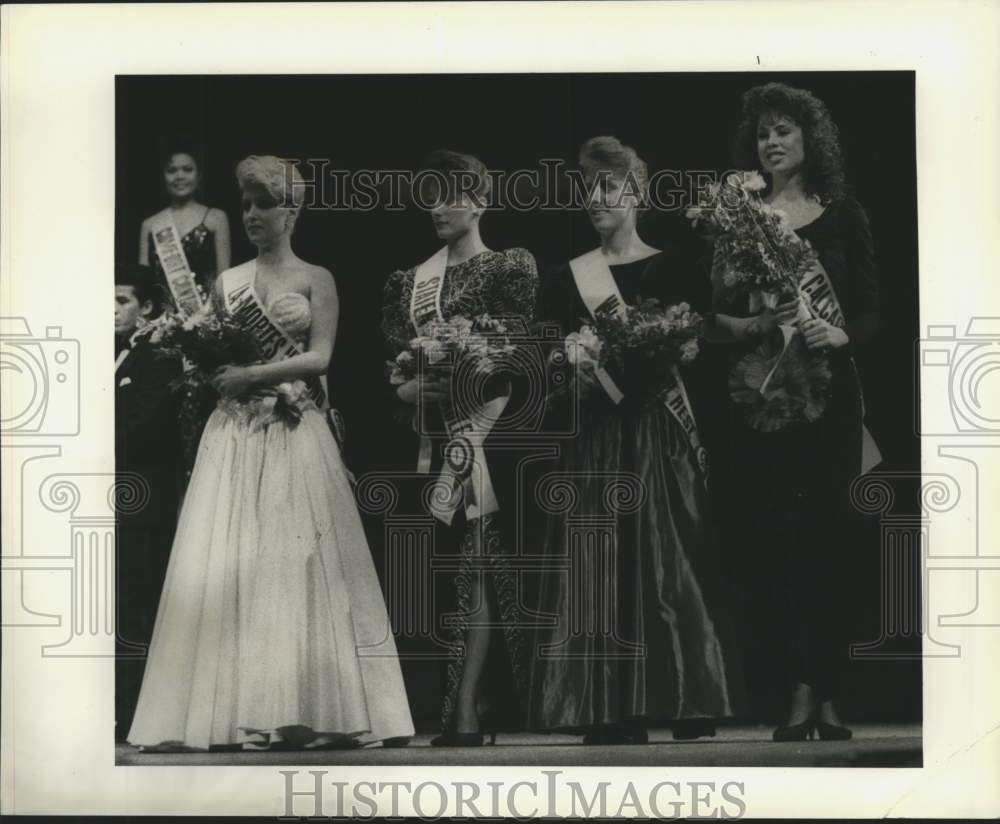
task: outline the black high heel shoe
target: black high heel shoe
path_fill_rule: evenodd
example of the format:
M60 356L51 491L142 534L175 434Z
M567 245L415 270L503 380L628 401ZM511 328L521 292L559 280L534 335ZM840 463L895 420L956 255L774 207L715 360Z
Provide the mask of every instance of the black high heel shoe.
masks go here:
M805 741L807 738L812 741L816 725L811 715L807 720L798 724L780 726L774 730L772 737L774 742L792 742Z
M716 727L714 723L711 719L703 718L695 718L693 719L679 719L672 722L672 736L674 740L692 740L702 737L716 737Z
M821 740L842 741L851 739L853 734L851 729L844 727L815 720L815 728Z

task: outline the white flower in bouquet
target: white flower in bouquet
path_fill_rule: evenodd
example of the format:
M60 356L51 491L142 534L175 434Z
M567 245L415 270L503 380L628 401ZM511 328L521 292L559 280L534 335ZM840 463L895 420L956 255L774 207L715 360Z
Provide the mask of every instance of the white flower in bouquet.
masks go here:
M201 309L187 317L181 325L184 330L190 331L203 324L210 322L216 316L210 304L205 304Z
M576 365L598 362L603 344L593 328L588 325L583 325L579 331L571 333L566 337L564 346L570 363Z
M424 338L420 340L419 347L423 354L426 363L430 365L438 365L446 362L448 353L447 348L446 341L434 338Z
M696 338L685 341L680 348L680 359L682 364L687 364L693 361L696 357L699 351L699 346Z
M401 385L409 380L409 374L413 372L415 367L415 359L411 352L404 350L398 354L394 361L390 363L391 370L390 377L390 382L392 386L397 386Z
M755 192L761 191L766 188L766 182L759 172L755 171L743 172L742 188L748 191Z

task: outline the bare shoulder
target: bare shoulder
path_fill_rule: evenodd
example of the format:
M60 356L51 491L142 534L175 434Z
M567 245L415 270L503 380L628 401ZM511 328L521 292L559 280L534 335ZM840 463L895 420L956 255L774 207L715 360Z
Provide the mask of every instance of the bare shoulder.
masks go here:
M205 224L209 229L214 231L223 226L228 226L228 217L224 211L215 207L211 207L208 212L205 219Z
M306 281L309 285L310 291L316 290L319 295L336 295L336 284L335 279L330 270L325 267L318 265L305 263L304 266L304 272Z
M334 279L330 270L320 265L305 263L304 270L310 281L314 283L319 282L332 282Z
M151 232L154 224L159 220L161 220L169 215L169 207L165 207L165 208L149 216L142 221L142 230L145 232Z

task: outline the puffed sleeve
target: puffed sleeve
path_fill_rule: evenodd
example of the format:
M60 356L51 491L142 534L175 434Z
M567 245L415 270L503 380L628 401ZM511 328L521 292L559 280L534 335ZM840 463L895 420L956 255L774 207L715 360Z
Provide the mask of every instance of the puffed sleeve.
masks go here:
M867 215L861 205L854 198L848 197L842 202L840 219L847 266L846 276L848 296L845 312L847 316L847 333L852 345L862 345L872 338L879 326L880 293L873 240Z
M394 355L406 348L414 333L411 324L408 310L412 285L412 271L395 270L387 280L383 290L381 329L389 349Z
M535 318L538 295L538 272L535 258L527 249L515 248L506 252L509 269L503 280L503 300L506 312L522 316L528 323Z

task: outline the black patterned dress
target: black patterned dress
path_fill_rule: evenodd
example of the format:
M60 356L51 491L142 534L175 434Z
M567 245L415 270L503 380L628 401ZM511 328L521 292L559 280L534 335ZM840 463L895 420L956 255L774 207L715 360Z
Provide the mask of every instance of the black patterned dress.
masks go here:
M454 573L437 607L436 623L447 637L447 656L441 722L445 732L453 728L458 689L464 672L466 634L476 605L472 603L475 577L485 571L488 595L494 602L493 622L499 626L490 645L489 659L480 682L480 715L483 725L513 729L522 724L522 708L527 682L525 641L519 618L517 571L512 566L516 530L513 522L514 462L510 452L487 436L483 447L500 511L468 522L460 508L450 528L438 523L434 553L437 558L452 556ZM469 318L482 314L508 318L525 325L533 319L537 290L537 272L534 258L526 249L514 248L500 252L487 251L446 269L441 295L441 312L446 319L459 315ZM392 272L384 289L382 329L393 355L406 349L415 332L409 314L416 268ZM420 441L410 427L414 408L395 398L402 426L406 429L403 456L408 471L416 467ZM435 477L441 468L441 448L446 441L438 410L429 407L425 421L426 430L439 433L432 438L432 460L429 477ZM493 431L509 429L503 418L516 413L518 387ZM475 536L481 535L482 557L477 557Z
M186 386L181 390L180 423L182 460L185 485L192 472L199 444L204 427L218 400L218 395L210 385L202 385L197 391ZM210 298L218 267L216 256L214 232L204 224L212 207L207 207L200 223L182 236L181 241L189 266L202 293L206 298ZM149 239L150 262L161 279L165 276L151 233Z

